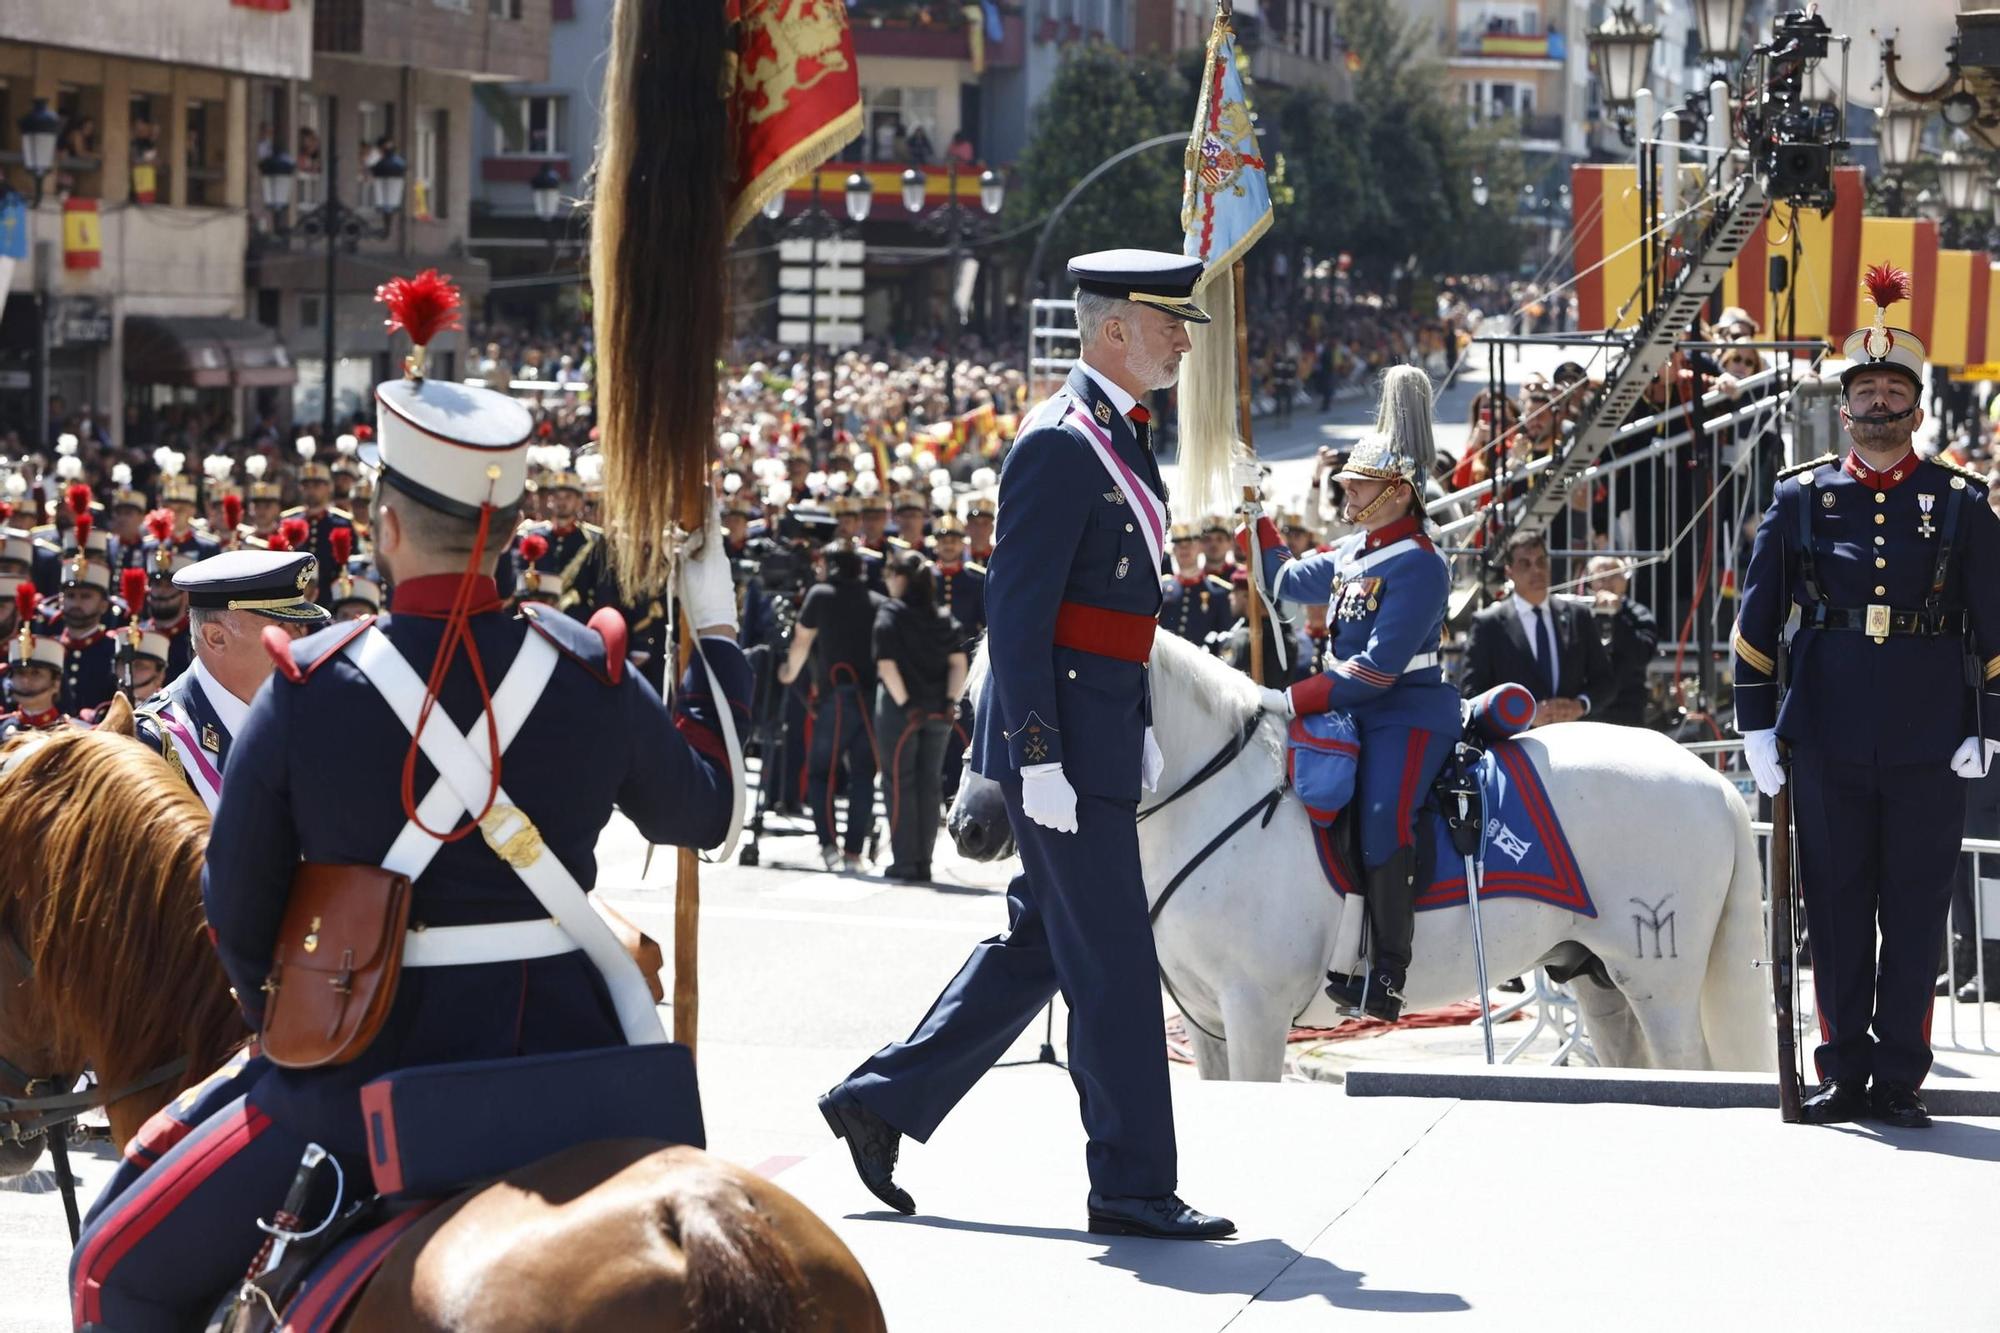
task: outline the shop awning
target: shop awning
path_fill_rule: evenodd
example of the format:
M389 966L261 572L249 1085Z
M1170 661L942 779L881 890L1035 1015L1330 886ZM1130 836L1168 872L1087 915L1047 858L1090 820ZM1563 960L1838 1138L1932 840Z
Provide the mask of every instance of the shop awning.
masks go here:
M130 383L200 388L283 387L297 383L297 373L286 350L269 328L251 321L227 318L133 316L126 319L124 329L124 379Z

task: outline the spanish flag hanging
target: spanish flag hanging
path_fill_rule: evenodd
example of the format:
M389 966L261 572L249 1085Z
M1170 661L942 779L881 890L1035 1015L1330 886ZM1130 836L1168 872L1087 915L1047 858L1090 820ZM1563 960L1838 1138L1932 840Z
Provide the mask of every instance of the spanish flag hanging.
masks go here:
M64 268L71 270L89 270L101 267L102 253L101 222L97 199L72 198L64 200L63 236Z

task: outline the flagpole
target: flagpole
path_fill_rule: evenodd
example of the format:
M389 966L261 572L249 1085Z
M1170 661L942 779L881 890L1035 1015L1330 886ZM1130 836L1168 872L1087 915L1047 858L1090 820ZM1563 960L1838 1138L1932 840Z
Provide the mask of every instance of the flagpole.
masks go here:
M1238 432L1251 457L1255 457L1252 429L1252 391L1249 372L1245 262L1239 259L1231 267L1235 327ZM1263 573L1258 567L1246 571L1249 582L1248 613L1250 675L1260 686L1264 684L1263 667L1262 599L1257 592ZM1256 504L1259 489L1253 484L1244 486L1241 498L1247 507ZM1248 546L1252 563L1261 562L1261 552L1252 541Z

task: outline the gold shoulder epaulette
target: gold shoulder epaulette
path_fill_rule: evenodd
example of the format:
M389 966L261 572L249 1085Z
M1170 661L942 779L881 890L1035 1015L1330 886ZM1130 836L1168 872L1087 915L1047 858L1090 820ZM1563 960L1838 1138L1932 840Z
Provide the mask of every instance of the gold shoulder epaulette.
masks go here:
M1926 460L1936 466L1968 481L1984 486L1990 485L1988 476L1963 466L1941 455L1935 455Z
M1815 458L1783 468L1777 474L1780 480L1802 473L1809 472L1824 464L1837 461L1838 456L1832 453L1827 453Z
M983 575L987 572L984 564L977 562L968 561L962 567L965 571L977 573Z
M302 517L305 513L305 508L302 504L285 509L281 511L281 518Z
M586 522L581 522L577 525L588 535L594 538L602 538L605 530L602 526Z
M348 511L335 507L330 506L328 512L335 517L345 520L351 524L354 520L353 515Z

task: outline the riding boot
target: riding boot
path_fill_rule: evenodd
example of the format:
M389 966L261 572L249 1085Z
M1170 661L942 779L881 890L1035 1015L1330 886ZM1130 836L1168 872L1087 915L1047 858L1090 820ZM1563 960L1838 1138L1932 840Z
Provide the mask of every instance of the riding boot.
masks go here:
M1414 931L1415 874L1416 858L1414 847L1399 847L1384 863L1365 869L1363 889L1374 946L1373 963L1360 978L1329 972L1328 996L1350 1010L1393 1023L1400 1017Z

